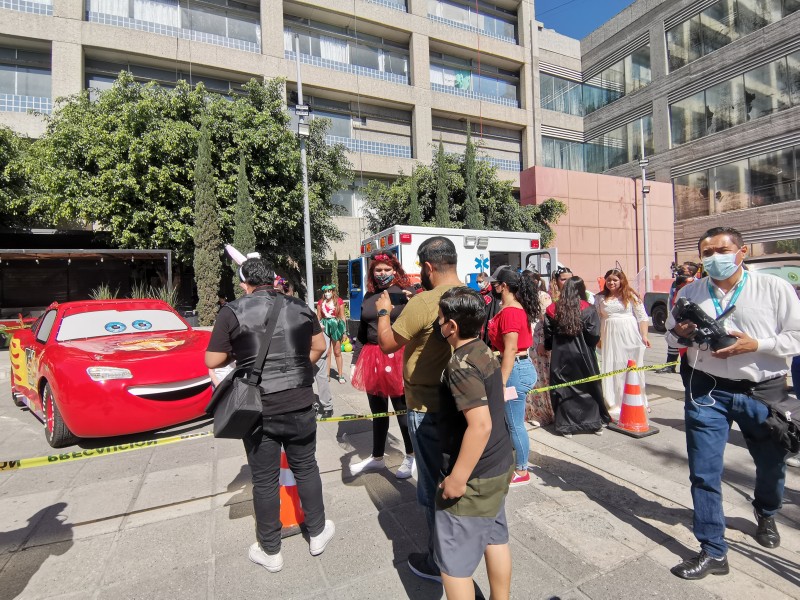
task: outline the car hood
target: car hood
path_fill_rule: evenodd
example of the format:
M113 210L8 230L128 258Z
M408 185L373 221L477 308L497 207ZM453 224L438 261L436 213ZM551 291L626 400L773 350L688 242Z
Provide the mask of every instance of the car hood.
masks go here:
M205 352L211 334L205 331L191 330L109 336L63 342L59 343L63 353L72 356L104 361L111 360L115 362L140 361L150 359L162 360L167 357Z

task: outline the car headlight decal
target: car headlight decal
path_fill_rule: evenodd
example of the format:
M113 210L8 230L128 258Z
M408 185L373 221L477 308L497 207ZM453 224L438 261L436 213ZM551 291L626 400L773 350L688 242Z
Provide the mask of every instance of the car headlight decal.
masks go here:
M130 370L124 368L100 366L86 368L86 372L90 378L95 381L102 381L124 379L132 379L132 374Z

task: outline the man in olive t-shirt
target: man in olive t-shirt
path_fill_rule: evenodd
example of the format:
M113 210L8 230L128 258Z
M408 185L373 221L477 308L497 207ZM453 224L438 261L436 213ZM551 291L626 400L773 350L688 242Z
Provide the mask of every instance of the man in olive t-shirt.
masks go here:
M419 504L424 508L429 529L428 553L411 553L408 560L409 568L420 577L441 581L440 571L433 558L433 540L436 485L440 474L442 456L438 432L439 388L443 371L451 356L451 347L440 334L438 322L438 304L443 294L451 288L463 285L456 272L457 255L454 243L445 237L437 236L424 241L418 251L422 285L426 291L411 298L401 314L392 326L389 316L392 306L388 294L384 293L377 301L378 317L378 343L384 353L396 352L404 347L404 381L408 418L408 424L418 470L417 495Z

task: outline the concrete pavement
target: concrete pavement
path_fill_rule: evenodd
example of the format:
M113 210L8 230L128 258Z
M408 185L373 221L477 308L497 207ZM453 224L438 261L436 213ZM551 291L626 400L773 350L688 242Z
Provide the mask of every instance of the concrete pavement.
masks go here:
M351 478L345 466L367 456L371 448L371 424L365 421L319 424L317 456L321 467L328 518L335 520L338 533L321 557L310 557L306 540L297 536L284 540L285 570L273 575L247 561L247 547L255 540L249 474L240 442L206 438L129 453L0 474L0 598L210 598L243 598L257 595L280 599L442 598L441 586L416 578L405 565L406 554L425 548L425 521L415 501L415 480L398 481L392 473L402 460L400 433L392 420L387 471ZM754 469L740 434L734 430L726 453L725 502L732 573L689 583L672 576L667 569L697 550L691 531L691 509L685 453L680 381L677 375L647 375L652 420L662 432L640 441L608 431L603 436L579 435L567 440L544 428L531 430L533 484L510 491L507 504L514 567L513 598L609 599L670 598L800 598L800 469L789 469L784 508L778 520L783 541L781 549L764 550L751 539L755 529L750 502ZM12 405L7 379L0 379L0 461L52 453L34 416ZM365 395L333 381L335 414L368 412ZM646 363L663 363L665 350L662 337L654 334ZM197 423L156 434L161 437L185 430L209 429L207 424ZM480 566L475 579L488 596L484 567ZM84 447L106 445L107 440L93 440ZM0 352L1 372L8 353Z

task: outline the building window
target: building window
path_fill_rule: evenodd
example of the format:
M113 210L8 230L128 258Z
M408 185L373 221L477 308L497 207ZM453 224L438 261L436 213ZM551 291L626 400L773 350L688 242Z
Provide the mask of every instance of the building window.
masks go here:
M87 20L95 22L224 46L252 52L260 52L261 31L258 5L247 4L233 0L208 0L208 2L183 0L86 0Z
M678 145L698 139L706 134L705 95L702 91L670 106L672 141L673 145Z
M30 110L48 113L52 111L51 92L51 62L49 53L44 53L13 48L0 47L0 111L9 112L26 112Z
M704 170L679 177L673 179L673 185L675 216L678 221L709 215L709 195L708 172Z
M670 71L680 68L701 57L724 47L738 39L774 23L800 9L800 0L718 0L708 8L666 31L668 62Z
M578 82L572 81L549 75L545 73L540 73L540 101L542 108L558 112L584 117L582 91L582 84Z
M750 158L751 206L756 207L794 200L797 198L797 187L796 152L791 148L776 151Z
M472 61L437 53L431 53L430 74L431 88L435 91L449 93L463 96L477 100L482 100L508 106L519 107L518 92L519 77L517 73L497 68L484 64L479 69L473 66Z
M736 78L716 85L705 90L706 114L706 129L708 134L725 130L737 125L744 123L746 114L743 77Z
M463 29L476 32L512 43L517 44L516 28L517 17L514 12L480 1L476 2L471 0L428 0L428 17L432 20Z
M772 114L790 107L791 105L786 57L744 73L744 78L746 109L746 117L748 121Z
M793 106L800 106L800 51L799 51L787 56L787 69L788 73L787 77L789 85L790 101Z
M28 13L52 16L53 12L53 7L52 0L0 0L0 9L8 9Z
M584 144L550 137L542 136L542 143L543 154L542 161L543 166L547 167L577 171L586 171L584 159Z
M284 54L286 58L294 58L294 36L298 35L301 62L335 70L382 79L402 84L408 84L408 53L407 48L395 42L364 34L351 32L345 28L340 28L300 18L291 17L285 21L284 36Z
M650 46L648 45L627 56L623 61L624 69L625 93L628 94L636 91L647 85L651 82L651 71Z

